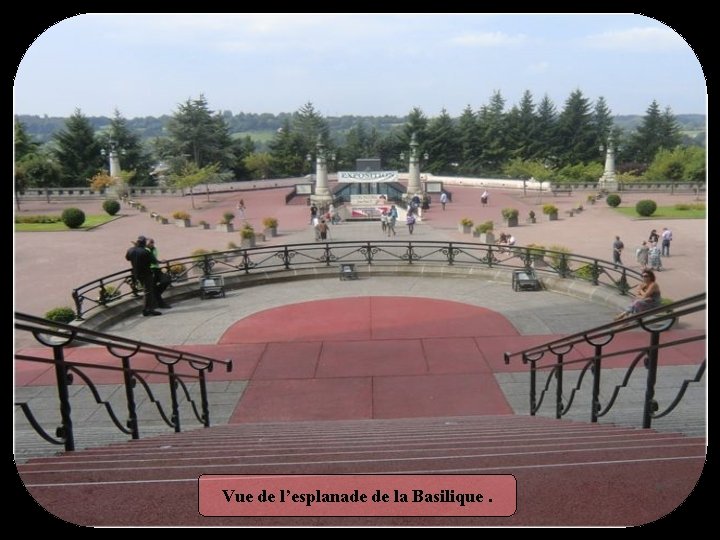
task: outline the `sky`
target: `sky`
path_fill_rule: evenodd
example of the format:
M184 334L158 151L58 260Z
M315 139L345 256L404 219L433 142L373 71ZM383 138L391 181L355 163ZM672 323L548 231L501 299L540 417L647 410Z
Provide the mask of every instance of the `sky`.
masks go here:
M486 104L494 91L500 91L508 108L518 103L523 93L529 89L536 103L547 94L560 111L571 92L579 88L591 102L603 95L613 114L644 114L653 99L676 114L707 113L707 89L702 67L689 43L667 24L642 15L569 15L427 14L85 14L62 20L29 40L18 66L14 84L14 113L68 117L78 108L87 116L112 116L117 108L125 118L173 114L180 103L204 95L211 110L253 113L293 112L309 101L324 116L357 115L405 115L415 106L436 117L444 107L451 116L458 116L468 104L475 110Z

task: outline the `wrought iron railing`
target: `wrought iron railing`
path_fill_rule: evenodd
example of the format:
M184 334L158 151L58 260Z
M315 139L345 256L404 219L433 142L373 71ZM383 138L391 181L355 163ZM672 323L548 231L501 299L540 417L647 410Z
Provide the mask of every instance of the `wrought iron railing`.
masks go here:
M40 425L27 402L15 403L25 415L30 424L41 437L52 444L63 445L68 452L74 450L75 442L70 394L69 389L76 375L86 384L97 403L105 408L110 420L119 430L135 439L141 437L136 402L136 385L140 384L164 422L176 432L181 432L180 412L181 392L197 420L205 427L209 427L210 421L206 374L212 371L217 364L225 367L229 373L232 369L232 361L218 359L72 326L16 312L15 317L15 330L31 333L39 343L52 349L52 358L38 354L15 354L15 361L53 365L58 394L61 425L55 429L55 437ZM125 402L127 409L127 418L124 423L110 403L102 398L97 386L88 373L97 371L121 373L125 392ZM115 364L68 360L65 353L67 346L85 344L101 347L117 360ZM146 380L148 375L161 376L165 370L170 399L170 410L168 414ZM140 355L148 355L155 358L157 365L153 369L134 367L133 362ZM198 382L199 396L193 397L186 381Z
M700 381L706 369L706 357L698 365L694 377L683 381L674 397L662 411L655 397L655 389L660 355L672 354L668 348L706 339L705 333L700 331L695 335L676 338L660 343L660 336L671 328L681 317L707 309L705 293L637 314L627 318L558 339L517 352L504 353L505 364L509 364L512 358L519 357L524 364L529 364L530 385L529 390L530 414L535 415L540 409L553 381L555 385L555 417L559 419L566 415L572 407L576 394L582 387L586 374L590 373L591 394L589 417L593 423L610 411L615 404L621 389L626 387L631 376L640 362L647 372L642 418L642 428L650 428L653 420L666 416L675 409L684 396L689 384ZM628 354L635 355L628 366L621 383L614 387L606 403L601 403L600 395L603 360ZM633 329L643 329L648 335L647 345L607 352L608 346L617 335ZM571 360L564 358L580 344L590 344L594 354ZM568 367L580 368L575 385L566 393L563 377ZM542 372L547 372L547 377L538 396L538 378ZM541 363L547 355L553 360L548 363Z
M534 268L540 276L553 276L583 280L595 286L604 285L616 290L620 295L625 295L632 285L641 281L641 275L637 270L615 265L610 261L535 247L511 247L477 243L422 241L387 241L305 243L230 250L167 260L163 265L163 270L169 273L174 284L182 284L212 274L224 274L228 277L258 274L280 276L285 272L322 267L338 266L342 263L354 263L360 272L363 264L377 268L387 267L390 272L404 265L423 265L427 267L455 267L502 268L510 270ZM82 319L92 312L122 299L140 295L140 285L135 283L128 269L83 284L72 291L77 318Z

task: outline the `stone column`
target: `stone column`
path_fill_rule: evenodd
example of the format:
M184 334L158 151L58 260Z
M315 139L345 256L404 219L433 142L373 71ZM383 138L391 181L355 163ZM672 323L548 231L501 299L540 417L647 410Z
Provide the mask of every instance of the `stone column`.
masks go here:
M410 152L408 174L407 198L412 198L415 194L421 195L422 191L420 180L420 160L418 152L418 146L415 133L412 134L410 145Z
M321 141L320 136L318 136L318 141L316 145L316 175L315 192L311 197L311 202L320 207L331 204L333 199L328 186L327 159L324 145Z
M609 191L616 191L618 187L618 183L615 170L615 150L612 135L610 135L607 142L605 166L603 175L599 178L599 188Z

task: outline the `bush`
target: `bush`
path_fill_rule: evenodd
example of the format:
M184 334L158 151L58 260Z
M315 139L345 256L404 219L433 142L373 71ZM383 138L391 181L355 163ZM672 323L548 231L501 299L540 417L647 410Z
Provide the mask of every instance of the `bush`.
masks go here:
M169 273L174 276L178 276L186 272L186 267L185 265L181 263L176 263L178 264L174 264L169 267Z
M238 249L238 247L235 243L231 241L232 242L228 242L227 246L227 250L233 250Z
M240 232L241 237L247 239L254 238L255 234L254 228L248 223L245 223L243 227Z
M555 205L551 204L545 204L543 207L543 213L547 215L553 214L557 214L558 213L558 209Z
M234 218L235 217L234 213L228 211L228 212L223 213L223 217L221 221L220 220L220 224L230 224Z
M463 218L460 220L460 224L465 227L472 227L474 223L470 218Z
M267 217L263 219L263 226L266 228L277 228L278 224L278 222L277 218L271 217Z
M619 195L615 194L611 194L606 197L606 201L608 205L612 207L616 207L620 205L621 201L621 199Z
M174 211L172 215L174 219L179 220L186 220L191 218L190 214L184 211Z
M61 216L57 215L31 215L21 216L15 215L15 223L54 223L58 222L62 220Z
M75 229L81 227L85 220L85 215L83 211L77 208L66 208L62 213L61 218L64 223L68 228Z
M515 218L517 218L519 214L518 210L514 208L503 208L501 211L503 218L507 220Z
M494 222L492 221L487 221L483 223L476 226L475 231L479 234L484 234L488 232L493 230L494 226Z
M651 216L655 212L657 208L657 204L652 200L641 200L636 203L635 210L640 216L647 217Z
M45 318L52 321L56 322L65 323L69 323L75 319L75 313L73 309L69 307L60 307L52 309L45 314Z
M120 204L117 200L109 199L103 202L102 207L109 215L114 216L120 209Z

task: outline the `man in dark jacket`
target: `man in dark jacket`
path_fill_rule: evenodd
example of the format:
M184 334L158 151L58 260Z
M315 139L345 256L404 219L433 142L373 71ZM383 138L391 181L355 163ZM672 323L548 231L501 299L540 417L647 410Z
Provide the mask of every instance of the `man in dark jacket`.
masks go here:
M157 306L157 302L155 292L155 279L151 267L154 258L150 251L146 250L147 242L145 236L139 236L133 247L128 250L126 254L126 260L130 261L132 265L133 276L137 283L141 284L144 289L144 303L143 316L153 316L162 315L162 313L156 310Z

